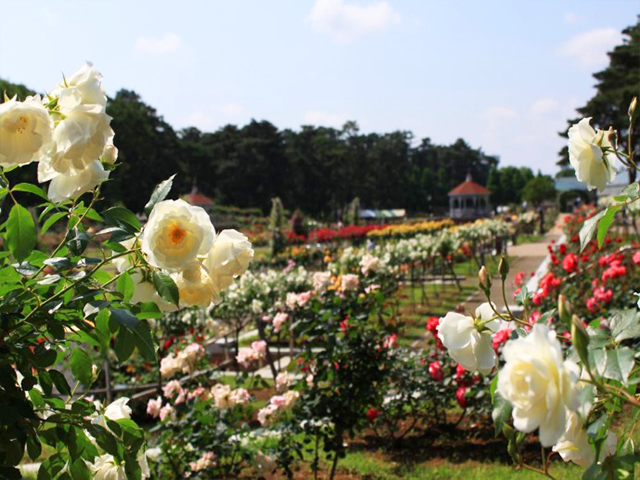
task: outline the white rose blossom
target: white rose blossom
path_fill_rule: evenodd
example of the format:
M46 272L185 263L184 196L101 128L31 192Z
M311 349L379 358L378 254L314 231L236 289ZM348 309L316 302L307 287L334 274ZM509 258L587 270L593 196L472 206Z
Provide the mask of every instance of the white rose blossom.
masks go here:
M113 456L109 454L105 454L95 458L93 463L87 462L88 468L93 472L95 480L127 480L127 474L126 476L124 465L117 465Z
M616 157L613 146L609 138L613 131L594 130L590 125L591 118L584 118L577 124L570 127L568 131L568 138L569 160L576 173L576 177L580 182L584 182L590 190L597 188L602 191L607 183L611 183L615 178L617 173L614 164Z
M326 290L328 286L332 285L331 272L315 272L313 275L313 286L314 290L318 292L322 292Z
M54 129L52 137L54 144L50 152L50 167L57 172L68 174L70 170L83 170L92 162L99 159L102 155L106 145L112 144L114 133L110 126L111 117L106 114L106 96L101 84L101 76L89 62L51 91L50 96L58 98L58 109L61 119Z
M166 200L156 204L153 209L145 226L141 246L143 252L152 266L169 270L178 270L195 260L198 255L206 255L211 248L215 237L215 231L209 216L203 208L193 206L182 200Z
M59 203L65 200L76 198L85 193L90 191L109 177L109 172L105 170L101 163L97 160L88 164L85 169L79 170L72 169L65 173L59 173L52 169L50 164L46 162L39 163L38 178L39 182L45 182L51 180L48 190L48 195L52 202Z
M220 303L221 299L219 295L219 291L214 284L210 276L204 266L198 261L192 261L181 272L174 277L174 279L179 291L179 300L181 306L198 306L202 308L207 308L211 303L216 304Z
M6 167L12 165L22 165L45 158L52 140L53 120L43 105L40 96L28 96L24 102L17 101L15 96L10 100L0 104L0 165Z
M483 375L489 374L496 364L496 356L492 344L491 335L499 330L500 320L492 319L495 315L490 303L484 303L476 309L475 318L454 312L450 312L440 320L438 327L438 337L447 349L450 356L467 370L472 371L479 370Z
M498 390L501 396L513 404L513 414L514 426L517 430L528 433L539 427L540 442L544 447L554 446L565 432L568 413L578 409L579 405L576 385L580 374L579 367L572 361L563 359L561 347L554 331L541 324L535 324L528 335L506 343L503 349L505 364L498 376Z
M247 269L254 255L254 252L246 236L235 230L228 229L219 233L207 255L204 263L210 275L216 283L217 288L221 290L230 286L234 278L244 273Z
M582 467L586 468L593 464L595 459L595 451L593 446L588 443L588 436L581 420L578 414L571 411L568 415L566 431L552 449L560 455L565 462L572 462ZM616 453L617 436L612 433L608 433L600 453L600 460Z

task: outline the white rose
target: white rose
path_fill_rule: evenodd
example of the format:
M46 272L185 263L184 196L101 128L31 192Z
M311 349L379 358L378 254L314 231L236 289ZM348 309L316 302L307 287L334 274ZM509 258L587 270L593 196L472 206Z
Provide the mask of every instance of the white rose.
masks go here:
M571 412L568 415L566 431L552 449L555 452L559 453L565 463L570 461L585 468L589 467L594 463L595 457L594 447L589 444L588 440L588 436L581 420L577 413ZM600 460L616 453L617 437L614 433L609 433L601 450L600 456Z
M112 140L114 133L110 126L111 117L106 114L99 106L80 106L65 113L65 118L59 122L53 132L54 147L51 151L50 165L56 172L67 173L71 170L82 170L92 162L98 160L102 154L106 145ZM39 177L40 182L44 181Z
M44 159L52 141L53 120L43 105L39 96L30 97L26 98L24 102L18 102L15 97L4 103L0 104L0 165L5 167L16 164L21 165Z
M180 306L198 306L204 308L208 307L212 303L220 303L221 299L218 291L203 265L197 261L189 263L174 279L179 291Z
M452 358L466 369L472 371L478 370L483 374L488 374L496 364L496 356L492 344L491 334L499 330L500 322L495 319L491 320L495 315L489 303L484 303L476 309L475 318L454 312L450 312L440 320L438 327L438 336Z
M504 345L503 354L506 363L499 373L498 390L501 396L512 403L514 425L517 430L529 433L539 427L540 442L544 446L554 446L566 430L567 410L574 411L579 407L576 384L580 373L578 366L570 360L563 361L562 350L555 333L545 325L535 324L528 336L509 341Z
M211 249L208 253L204 263L210 275L216 283L219 289L227 288L232 282L234 278L244 273L247 269L254 255L251 245L246 236L235 230L223 230L216 238Z
M357 275L350 274L346 274L341 276L341 287L342 291L355 290L359 287L359 279Z
M63 82L57 85L52 91L50 95L54 97L59 96L63 97L67 94L71 92L77 93L84 104L94 104L106 106L106 96L101 84L102 76L93 66L89 61Z
M568 133L569 160L576 173L576 178L580 181L586 183L589 190L596 188L602 191L607 183L612 182L616 176L616 171L614 164L616 156L613 152L613 147L608 136L613 133L612 129L606 132L602 130L595 130L589 125L591 118L584 118L577 124L570 127ZM607 153L603 152L603 148L608 148Z
M127 480L127 476L123 465L116 465L114 457L108 453L95 458L93 463L87 462L87 465L94 474L94 480Z
M182 269L199 255L206 255L211 248L215 237L215 231L209 216L204 209L190 205L182 200L165 200L155 205L144 228L144 233L141 248L150 264L156 267L172 270Z
M131 413L131 408L127 406L129 398L125 397L121 397L107 406L104 412L104 416L112 421L116 421L122 419L130 419Z
M359 264L362 274L366 276L369 272L374 271L378 268L379 258L369 254L365 254L362 258Z
M52 202L59 203L65 200L75 198L91 190L109 177L109 172L105 170L101 163L97 160L88 164L87 167L81 170L72 169L65 173L61 173L53 170L50 163L45 161L39 163L38 170L38 178L39 182L43 182L51 180L48 190L48 195Z
M121 273L130 268L132 265L129 253L129 255L120 256L112 260L112 262L118 272ZM134 246L136 241L136 237L119 242L120 244L128 250L131 250Z
M331 276L331 272L315 272L313 275L313 284L314 288L317 292L321 292L325 290L328 286L332 285Z

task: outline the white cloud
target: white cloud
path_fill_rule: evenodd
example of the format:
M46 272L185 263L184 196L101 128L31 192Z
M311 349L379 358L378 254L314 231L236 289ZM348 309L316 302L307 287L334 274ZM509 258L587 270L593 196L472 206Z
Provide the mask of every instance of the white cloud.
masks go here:
M574 24L578 23L582 21L582 17L577 14L573 12L568 12L564 14L564 22L567 24Z
M314 29L331 34L335 38L341 40L349 40L365 34L384 30L393 25L400 23L401 16L385 1L380 1L364 6L344 3L343 0L316 0L309 17Z
M195 127L202 131L210 131L214 125L214 121L211 117L204 113L199 111L197 111L182 119L179 123L187 127Z
M591 68L606 65L608 58L606 54L615 46L622 42L622 34L616 28L600 28L581 33L573 37L558 50L558 54L562 56L572 57L578 60L581 66Z
M558 109L559 105L554 99L550 98L544 98L538 100L532 104L531 108L531 112L535 115L543 115L554 111Z
M518 115L516 110L512 108L500 106L491 106L484 111L482 115L483 119L489 122L496 122L502 120L512 119L517 117Z
M341 128L348 119L347 115L339 113L332 113L320 111L307 111L304 116L303 122L306 124L315 125L321 125L334 127Z
M174 33L166 33L161 37L157 38L151 37L139 37L136 42L134 49L135 53L166 54L175 52L180 49L183 45L181 37Z
M218 107L218 111L222 113L223 114L230 116L238 116L244 113L244 109L245 108L240 105L236 104L231 103L233 104L228 104Z

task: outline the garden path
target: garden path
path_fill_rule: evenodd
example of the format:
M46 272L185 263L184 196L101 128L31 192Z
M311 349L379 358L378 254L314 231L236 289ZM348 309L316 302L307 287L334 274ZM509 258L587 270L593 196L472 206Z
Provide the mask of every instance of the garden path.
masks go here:
M551 240L557 241L562 235L562 228L565 223L566 214L560 214L557 218L554 227L547 232L539 241L512 246L508 247L508 256L512 258L510 262L510 271L505 288L506 297L510 307L517 287L513 280L517 272L521 271L525 273L525 280L534 276L536 271L541 267L548 255L547 246ZM500 277L497 275L492 278L491 298L499 310L503 310L505 305L503 300ZM487 302L483 293L478 290L467 298L463 305L465 311L472 312L482 303ZM478 283L474 278L473 282Z

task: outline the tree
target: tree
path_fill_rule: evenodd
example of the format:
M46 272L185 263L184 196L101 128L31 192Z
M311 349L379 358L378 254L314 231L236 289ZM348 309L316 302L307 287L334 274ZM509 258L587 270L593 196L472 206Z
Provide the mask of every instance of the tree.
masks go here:
M629 150L627 144L629 119L627 114L629 105L633 97L638 95L640 91L640 15L636 24L623 30L624 39L622 44L615 47L612 52L608 53L610 59L609 66L605 69L593 75L597 82L595 86L596 92L593 98L584 106L576 110L583 117L592 117L592 124L604 130L612 126L618 129L619 146L625 151ZM640 122L636 122L633 133L633 143L632 148L637 156L640 152ZM560 152L561 159L556 163L562 167L569 166L568 148L565 146ZM635 178L635 170L629 170L629 182L633 182ZM570 126L578 122L580 118L567 121ZM568 128L564 132L560 132L560 136L567 137Z
M547 175L539 175L527 182L523 189L522 198L532 205L537 206L541 204L544 200L555 199L556 191L553 179Z

